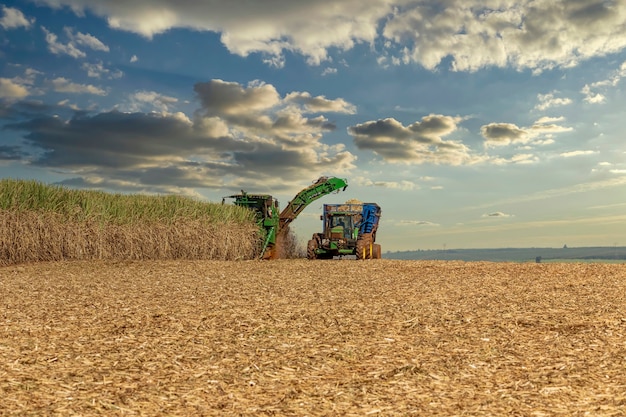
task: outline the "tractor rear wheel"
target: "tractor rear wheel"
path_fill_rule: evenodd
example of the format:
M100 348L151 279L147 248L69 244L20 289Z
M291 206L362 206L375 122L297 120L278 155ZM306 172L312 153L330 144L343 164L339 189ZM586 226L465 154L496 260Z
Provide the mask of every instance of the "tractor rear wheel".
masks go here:
M373 254L372 255L372 250L369 239L358 239L356 245L356 258L360 260L363 259L371 259Z

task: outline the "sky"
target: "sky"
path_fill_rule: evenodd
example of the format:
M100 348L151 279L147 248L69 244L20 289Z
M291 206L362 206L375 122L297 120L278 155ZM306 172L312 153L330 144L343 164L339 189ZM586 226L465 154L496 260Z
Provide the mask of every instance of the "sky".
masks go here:
M626 0L252 0L17 0L0 3L0 177L31 179L67 187L121 193L178 194L216 203L240 190L274 195L283 209L296 193L324 175L347 179L348 189L313 202L293 224L294 232L303 243L322 227L319 217L323 203L339 203L352 199L380 204L382 216L377 238L384 251L467 248L626 246Z

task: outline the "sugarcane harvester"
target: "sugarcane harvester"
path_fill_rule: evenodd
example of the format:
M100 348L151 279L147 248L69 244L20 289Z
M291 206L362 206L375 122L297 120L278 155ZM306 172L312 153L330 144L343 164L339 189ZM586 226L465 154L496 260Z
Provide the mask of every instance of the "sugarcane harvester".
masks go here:
M300 191L288 204L281 213L278 200L267 194L249 194L242 190L240 194L224 197L223 202L227 198L233 198L236 205L248 208L255 212L256 221L263 237L259 259L275 259L281 257L281 243L287 233L289 226L306 207L312 202L328 194L345 190L347 186L346 180L335 177L320 177L310 186Z
M358 259L380 259L382 252L381 245L375 243L377 231L381 214L381 208L375 203L347 203L343 204L325 204L321 218L323 222L323 233L315 233L307 245L307 259L331 259L336 256L342 257L348 255L353 255Z

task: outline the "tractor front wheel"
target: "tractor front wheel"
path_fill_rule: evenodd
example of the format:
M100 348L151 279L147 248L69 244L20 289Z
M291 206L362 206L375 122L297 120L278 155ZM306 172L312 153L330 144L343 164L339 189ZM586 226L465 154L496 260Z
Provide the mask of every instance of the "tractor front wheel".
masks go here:
M307 259L312 260L318 259L317 258L316 250L318 247L318 243L316 239L313 239L308 241L307 248Z

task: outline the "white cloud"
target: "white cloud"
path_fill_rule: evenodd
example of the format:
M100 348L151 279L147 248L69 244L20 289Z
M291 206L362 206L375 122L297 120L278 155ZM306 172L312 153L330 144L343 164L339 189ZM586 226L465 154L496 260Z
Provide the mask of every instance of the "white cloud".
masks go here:
M52 53L56 55L61 55L63 54L68 55L74 58L85 58L86 56L85 52L84 52L79 49L71 42L66 44L59 42L57 35L49 31L45 27L41 27L45 34L45 39L48 45L48 50Z
M585 85L581 90L581 93L585 96L584 101L591 104L603 104L606 100L606 96L602 93L618 85L623 77L626 76L626 62L623 62L618 69L613 71L609 78Z
M541 135L551 135L557 133L569 132L573 130L573 128L559 125L553 122L559 122L564 120L564 118L550 118L544 117L535 122L528 130L531 132L531 137L535 138Z
M550 108L568 105L573 103L572 99L567 98L563 98L555 97L555 93L542 94L538 94L538 99L539 103L535 107L536 110L542 111Z
M356 107L342 99L338 99L330 100L323 96L312 97L308 92L294 92L288 94L285 98L286 101L300 104L309 112L322 112L329 111L341 113L352 114L356 113Z
M356 156L347 151L344 144L329 145L322 141L324 132L334 129L324 116L307 117L303 105L298 105L278 94L272 85L256 82L246 85L216 80L195 85L200 107L191 119L182 113L127 111L116 110L99 113L85 113L66 119L55 117L34 118L11 125L12 129L29 132L33 138L32 145L51 152L42 152L32 164L76 173L77 178L68 182L76 186L87 186L99 178L124 190L170 191L184 187L245 189L253 193L270 188L281 191L302 187L302 181L328 174L341 175L355 168ZM131 96L136 103L157 103L165 110L178 102L176 98L150 91L140 91ZM53 80L56 91L97 93L93 86L74 84L63 78ZM71 106L70 101L61 101L60 105ZM329 102L337 102L341 100L324 99ZM310 94L297 93L314 98Z
M508 123L491 123L481 127L481 133L485 140L485 145L490 147L499 146L505 146L514 143L526 143L529 139L529 133L525 130L520 128L514 124Z
M3 29L8 30L20 28L30 28L36 19L27 19L24 15L19 9L9 7L2 5L2 16L0 19L0 25Z
M279 69L284 68L286 62L284 57L281 55L273 55L271 56L263 59L263 62L269 66L275 68Z
M133 63L138 62L139 60L139 58L135 55L134 55L130 58L130 62Z
M600 104L605 102L607 98L603 94L596 92L593 91L591 86L590 85L586 85L582 88L581 93L585 96L584 101L591 104Z
M85 46L93 50L100 51L109 52L109 47L102 42L94 36L90 34L86 34L79 32L75 34L73 32L71 29L66 28L66 32L70 38L78 45Z
M257 52L264 53L268 64L279 67L284 64L283 51L292 51L305 55L309 64L316 65L328 60L328 48L349 49L359 42L371 43L376 39L378 22L391 12L390 0L376 0L369 2L350 0L339 2L332 0L322 0L307 2L280 1L264 2L251 2L240 0L217 2L208 8L204 2L190 1L162 0L157 8L151 1L115 2L102 2L98 0L42 0L53 7L66 4L79 15L88 10L107 19L109 25L113 28L134 32L149 38L173 28L187 28L221 33L222 42L232 53L244 56Z
M578 151L573 151L565 152L561 153L560 156L566 158L582 156L589 155L597 154L598 152L597 151L587 150L576 150Z
M511 123L490 123L481 127L485 150L513 145L517 145L518 153L502 156L493 156L486 153L477 153L460 141L443 139L461 130L457 124L467 118L438 115L430 115L415 123L405 126L393 118L389 118L366 122L348 128L348 133L353 136L354 142L359 149L372 151L387 162L393 163L416 164L426 163L452 165L472 165L482 163L497 165L515 164L520 165L537 163L539 159L538 155L532 152L532 148L554 144L553 135L572 131L572 128L559 124L564 121L565 117L541 117L530 127L520 127Z
M138 91L130 96L131 103L129 111L141 111L143 106L149 105L151 109L155 109L161 112L165 113L169 112L170 107L178 103L178 99L177 98L160 94L153 91Z
M59 77L51 81L54 91L59 92L77 94L90 94L102 96L108 95L106 91L98 87L92 85L80 84L74 83L67 79L63 77Z
M105 77L111 79L118 79L123 76L123 72L119 70L115 70L111 71L110 69L104 67L104 65L102 62L90 63L84 62L81 66L82 69L86 71L88 76L92 78L101 78Z
M553 143L552 136L557 133L562 133L572 131L572 128L555 124L565 120L561 117L542 117L535 122L532 126L523 128L511 123L491 123L481 127L481 133L485 140L485 147L496 147L507 146L513 144L521 144L544 145Z
M28 88L12 79L4 78L0 78L0 99L18 99L23 98L29 95L29 91Z
M486 3L481 0L453 0L446 2L446 7L438 7L435 1L420 2L406 7L395 13L384 28L384 36L400 46L408 46L403 52L403 57L433 70L447 57L451 57L453 70L472 71L487 66L512 66L519 69L530 68L538 71L556 67L567 67L575 65L581 60L616 52L626 47L626 4L622 2L574 2L565 0L505 1Z
M244 0L216 2L210 7L198 1L160 0L158 8L149 0L126 2L103 2L99 0L40 0L54 7L65 5L80 14L88 10L107 19L111 27L151 37L170 29L183 27L220 33L222 41L231 53L244 56L260 51L268 64L279 67L285 64L284 51L303 54L312 66L330 60L330 49L349 50L359 43L373 45L380 40L384 65L414 62L432 70L449 58L453 70L472 71L488 66L526 68L539 72L545 69L576 66L580 61L621 51L626 45L626 3L622 1L514 0L447 0L443 3L439 0L410 1L406 0L345 0L340 2L329 0L298 2L290 0L274 0L267 2L251 2Z
M0 98L12 100L20 99L29 96L42 94L41 90L35 86L37 77L42 73L31 68L25 68L22 75L11 78L0 78Z
M534 154L530 153L519 153L513 155L509 157L495 157L488 159L491 164L500 166L505 165L525 165L536 164L539 160L538 156Z
M64 32L67 38L69 39L67 43L60 42L57 35L42 27L45 34L45 39L48 45L48 50L55 55L68 55L74 58L86 58L86 53L78 47L80 46L89 48L96 51L109 52L109 47L92 35L79 32L75 34L72 28L64 27Z
M388 162L414 164L431 163L435 164L458 165L475 163L483 160L482 158L472 155L469 148L459 141L442 139L458 130L458 124L464 118L432 114L407 126L392 118L370 121L349 127L347 132L353 137L355 145L361 150L370 150Z

